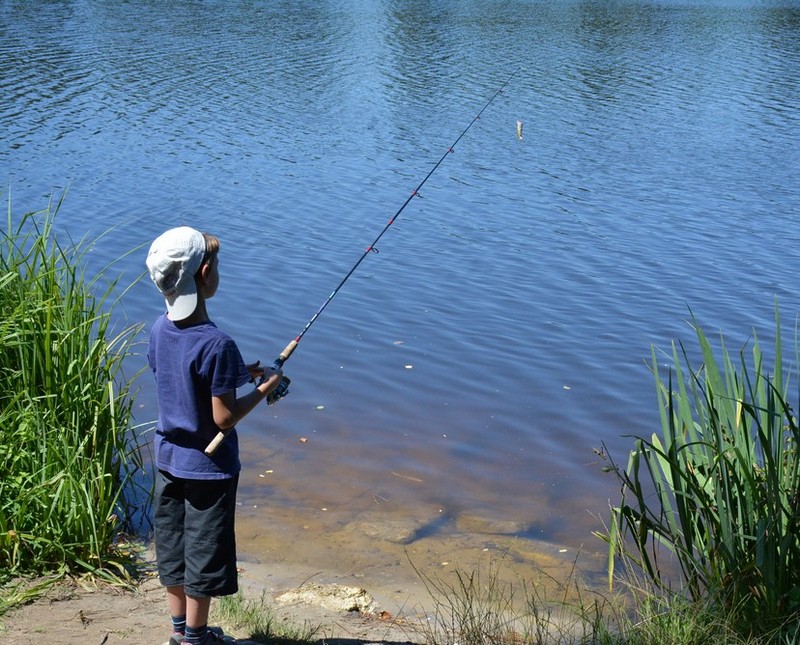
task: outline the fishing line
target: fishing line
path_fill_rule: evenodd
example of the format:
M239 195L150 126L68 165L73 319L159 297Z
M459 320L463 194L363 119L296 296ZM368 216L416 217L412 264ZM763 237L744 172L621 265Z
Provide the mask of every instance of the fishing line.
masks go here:
M280 368L293 353L303 337L364 260L371 253L378 253L377 244L383 236L413 199L418 196L421 189L443 162L448 155L454 152L455 147L485 111L505 88L519 71L519 66L497 90L437 161L428 173L411 193L366 249L339 283L308 321L302 330L284 349L275 360L271 366L275 369ZM283 376L280 384L268 397L268 403L273 404L287 394L290 381L289 377ZM224 432L220 432L205 450L205 454L212 455L226 436Z

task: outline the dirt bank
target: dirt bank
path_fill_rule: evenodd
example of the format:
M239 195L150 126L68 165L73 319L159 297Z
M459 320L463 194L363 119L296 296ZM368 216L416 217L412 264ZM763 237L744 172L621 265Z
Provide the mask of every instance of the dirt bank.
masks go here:
M153 577L143 580L133 591L106 586L85 588L73 583L59 583L43 597L4 616L0 621L0 637L5 644L22 645L33 642L66 645L161 645L169 637L169 619L162 588ZM276 597L290 588L298 572L278 567L272 567L270 589L265 588L271 612L277 621L299 626L306 624L321 626L314 639L320 643L353 645L371 643L422 643L423 639L418 630L417 600L407 597L405 606L392 611L381 598L404 595L396 591L380 590L376 594L366 593L377 600L374 611L368 614L357 611L337 611L314 604L299 602L286 604L275 601ZM243 589L246 597L260 598L259 584L245 568L242 572ZM224 626L244 645L254 642L246 640L248 635ZM317 576L320 584L337 577L321 575Z

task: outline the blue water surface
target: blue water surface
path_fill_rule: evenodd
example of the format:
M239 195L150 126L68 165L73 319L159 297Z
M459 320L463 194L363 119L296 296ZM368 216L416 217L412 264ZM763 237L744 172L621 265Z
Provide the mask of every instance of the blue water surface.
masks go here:
M691 314L712 336L721 330L735 352L755 333L769 347L777 301L790 334L800 305L797 289L800 188L800 5L795 1L524 1L520 0L219 2L70 0L45 4L2 0L0 6L0 174L15 218L67 193L58 226L74 238L101 236L88 256L93 269L112 265L126 285L142 275L146 245L165 228L185 223L221 236L221 290L210 304L213 319L237 339L247 359L270 361L296 336L440 157L505 82L511 80L454 148L309 330L285 369L294 382L289 397L241 423L246 471L240 497L247 508L265 497L256 473L276 473L266 504L305 515L340 508L342 522L383 502L400 512L433 507L443 514L436 531L456 532L464 512L518 522L530 537L576 546L589 542L619 486L602 468L601 447L624 464L632 435L656 432L660 423L650 363L652 346L666 366L672 340L692 345ZM121 315L150 324L164 306L146 277L123 296ZM146 373L138 379L137 424L156 417L153 384ZM144 366L137 356L128 371Z

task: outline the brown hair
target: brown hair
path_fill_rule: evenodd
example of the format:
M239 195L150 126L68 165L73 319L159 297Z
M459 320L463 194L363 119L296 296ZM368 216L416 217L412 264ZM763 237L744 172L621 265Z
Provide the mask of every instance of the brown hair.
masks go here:
M202 262L195 275L196 278L199 275L203 265L210 263L219 251L220 246L220 242L219 238L212 234L203 232L202 234L204 238L206 250Z
M205 233L202 234L205 240L206 248L204 261L209 261L212 257L218 253L220 246L220 242L219 238L212 234L203 232Z

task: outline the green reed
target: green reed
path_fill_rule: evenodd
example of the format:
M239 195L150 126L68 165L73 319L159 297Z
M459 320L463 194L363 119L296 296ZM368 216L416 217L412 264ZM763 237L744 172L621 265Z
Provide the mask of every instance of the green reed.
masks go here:
M140 328L133 326L117 332L113 329L111 312L116 280L101 289L101 275L89 280L84 274L84 255L89 247L83 242L61 246L52 227L62 201L39 212L25 214L15 225L9 199L7 229L0 237L0 498L0 572L9 576L62 572L124 573L125 558L115 545L127 519L126 487L141 464L139 447L129 428L132 402L130 383L120 369Z
M784 370L779 311L775 306L776 334L773 369L768 370L757 338L753 338L749 358L744 348L735 362L720 338L720 361L701 327L694 325L703 363L693 371L686 349L673 343L671 359L673 364L666 382L659 373L655 349L651 358L660 405L661 431L648 438L637 437L625 471L610 462L622 485L622 500L613 511L608 535L610 574L624 549L627 561L633 561L658 585L661 580L659 557L667 555L678 565L684 590L692 600L710 599L730 615L735 614L747 631L771 630L800 609L800 452L800 430L789 402L789 370Z

